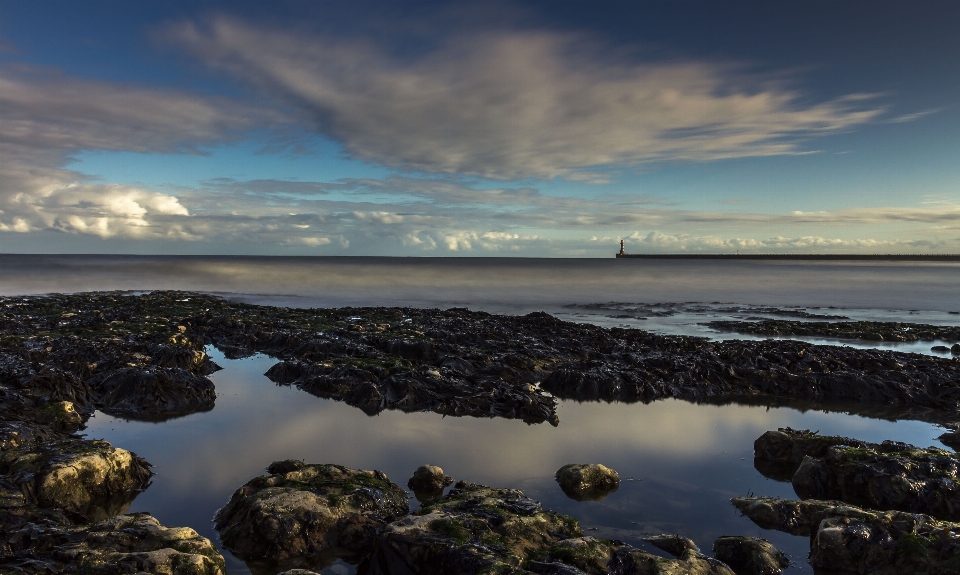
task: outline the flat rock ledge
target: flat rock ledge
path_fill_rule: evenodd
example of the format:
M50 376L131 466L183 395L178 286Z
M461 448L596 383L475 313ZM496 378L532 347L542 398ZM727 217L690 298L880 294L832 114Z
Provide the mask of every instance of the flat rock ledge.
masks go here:
M601 464L569 464L562 467L556 472L555 477L563 492L572 499L579 501L598 501L618 490L620 483L619 473Z
M810 535L811 541L810 564L816 569L829 569L841 573L868 573L876 575L897 575L908 573L948 574L957 572L960 565L960 523L942 521L928 515L895 511L873 511L835 501L808 500L800 501L758 497L737 497L732 500L733 505L761 528L778 530L795 535Z
M782 429L776 432L766 432L755 444L755 455L778 463L793 462L802 455L802 459L791 479L795 492L803 499L838 500L863 507L882 510L889 509L927 514L945 520L960 521L960 461L954 453L933 447L921 448L899 442L887 441L877 444L842 437L820 436L813 432Z
M406 492L387 478L382 472L350 469L339 465L307 464L294 459L272 463L267 469L269 474L252 479L235 492L228 504L216 514L215 525L224 546L241 557L283 563L293 558L308 558L313 556L358 557L371 548L373 541L391 520L407 514L409 510Z

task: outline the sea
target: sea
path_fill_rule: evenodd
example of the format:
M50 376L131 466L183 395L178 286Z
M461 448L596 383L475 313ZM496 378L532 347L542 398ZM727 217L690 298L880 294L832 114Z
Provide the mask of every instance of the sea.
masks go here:
M856 405L777 402L701 404L668 399L647 404L560 401L558 427L517 421L389 411L372 417L347 405L274 384L263 375L276 361L263 355L231 361L212 347L207 351L224 369L212 375L218 393L214 410L158 423L128 421L97 412L83 433L135 452L154 465L154 483L134 500L129 511L149 511L167 526L190 526L219 545L211 518L235 490L275 460L290 458L382 471L402 486L420 464L440 465L448 475L474 483L520 489L547 508L577 517L588 536L619 540L662 555L641 538L653 533L677 533L693 538L707 555L720 534L765 537L792 558L786 573L813 573L806 560L810 539L760 529L732 508L730 497L752 494L796 498L791 485L764 477L753 466L753 441L765 431L787 426L874 441L889 439L938 448L942 428L886 409L882 418L870 417ZM55 255L0 255L0 296L123 290L133 292L167 289L198 291L255 304L295 307L392 306L439 308L462 307L506 315L545 311L563 320L717 339L752 338L713 330L703 324L716 319L793 319L804 314L826 318L960 325L960 262L933 262L470 258L280 257ZM620 489L601 501L579 502L566 498L553 479L557 468L572 462L604 464L620 472ZM941 342L865 342L800 338L813 343L867 347L950 357L930 349ZM277 570L247 563L224 550L229 574L270 575ZM327 575L349 575L356 567L339 560L331 565L305 565Z

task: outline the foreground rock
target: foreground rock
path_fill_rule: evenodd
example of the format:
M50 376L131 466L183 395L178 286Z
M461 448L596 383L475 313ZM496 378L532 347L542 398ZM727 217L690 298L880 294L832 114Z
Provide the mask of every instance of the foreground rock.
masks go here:
M345 557L359 557L369 550L376 538L388 522L409 512L406 493L381 472L357 470L337 465L309 464L294 460L271 463L267 470L271 474L255 478L236 491L228 504L216 514L215 525L224 546L240 556L282 563L293 558L308 558L312 556Z
M10 482L17 485L27 503L45 508L58 508L84 516L92 520L98 520L123 512L136 495L148 486L152 473L147 462L129 451L115 447L104 441L89 441L71 437L16 449L1 451L0 471Z
M582 537L579 523L571 517L543 510L539 502L528 498L520 491L460 483L447 495L431 502L417 513L390 523L377 541L373 555L360 566L359 572L369 575L473 575L488 573L567 575L638 574L733 574L718 563L691 552L675 560L665 559L618 542Z
M602 499L619 488L620 480L617 472L601 464L568 464L559 469L555 476L558 483L563 491L568 497L580 501L596 501Z
M899 575L905 573L955 573L960 561L960 524L938 520L927 515L894 511L872 511L833 501L795 501L770 498L741 497L733 499L733 505L762 528L779 530L796 535L811 535L810 563L814 568L829 569L843 573L868 573L882 575Z
M189 528L166 528L149 514L132 514L112 518L92 525L38 527L31 524L9 535L5 543L0 544L0 572L21 573L75 573L105 575L118 575L132 573L152 573L168 575L223 575L225 571L224 560L210 541Z
M713 547L714 554L718 560L722 561L740 573L754 575L776 575L789 565L789 558L766 540L757 538L740 536L723 536L715 540Z

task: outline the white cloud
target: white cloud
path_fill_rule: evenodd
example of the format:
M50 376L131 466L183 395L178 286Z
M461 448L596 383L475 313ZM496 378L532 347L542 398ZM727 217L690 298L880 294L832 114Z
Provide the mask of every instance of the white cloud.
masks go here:
M216 18L205 28L188 22L168 29L167 36L179 42L212 66L225 69L300 110L315 129L339 139L353 157L426 172L479 175L492 178L561 177L577 180L606 181L594 168L666 159L705 161L724 158L805 153L802 142L809 137L851 128L876 118L882 111L868 95L857 94L814 104L802 103L802 94L741 73L730 66L704 62L631 63L603 50L588 37L553 32L515 31L462 35L417 58L395 58L370 42L338 40L261 27L226 18Z

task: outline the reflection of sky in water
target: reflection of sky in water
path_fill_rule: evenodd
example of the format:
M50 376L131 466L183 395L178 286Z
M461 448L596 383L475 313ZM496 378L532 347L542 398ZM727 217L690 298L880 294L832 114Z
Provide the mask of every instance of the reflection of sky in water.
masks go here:
M706 552L719 534L762 535L791 555L803 572L810 572L805 560L809 540L758 529L730 506L729 497L750 493L792 497L791 486L764 478L752 466L752 443L765 430L788 426L872 440L895 439L924 446L934 444L940 430L926 423L881 421L841 414L779 408L696 405L671 399L646 405L563 402L559 408L560 426L528 425L515 420L442 417L432 413L385 412L372 418L342 403L316 398L294 388L277 387L262 375L275 361L264 356L232 361L213 350L213 358L226 369L212 376L219 392L215 410L158 424L122 421L99 413L91 420L86 434L134 451L156 466L154 484L134 501L131 511L150 511L166 525L188 525L216 541L210 519L232 492L275 460L289 458L384 471L395 482L403 486L416 467L425 463L440 465L452 477L495 486L520 488L547 508L577 516L591 535L621 539L651 549L637 540L640 532L671 531L693 537ZM576 502L565 498L552 478L556 469L570 462L601 462L617 470L623 480L620 490L601 502ZM243 564L226 554L231 574L245 572Z

